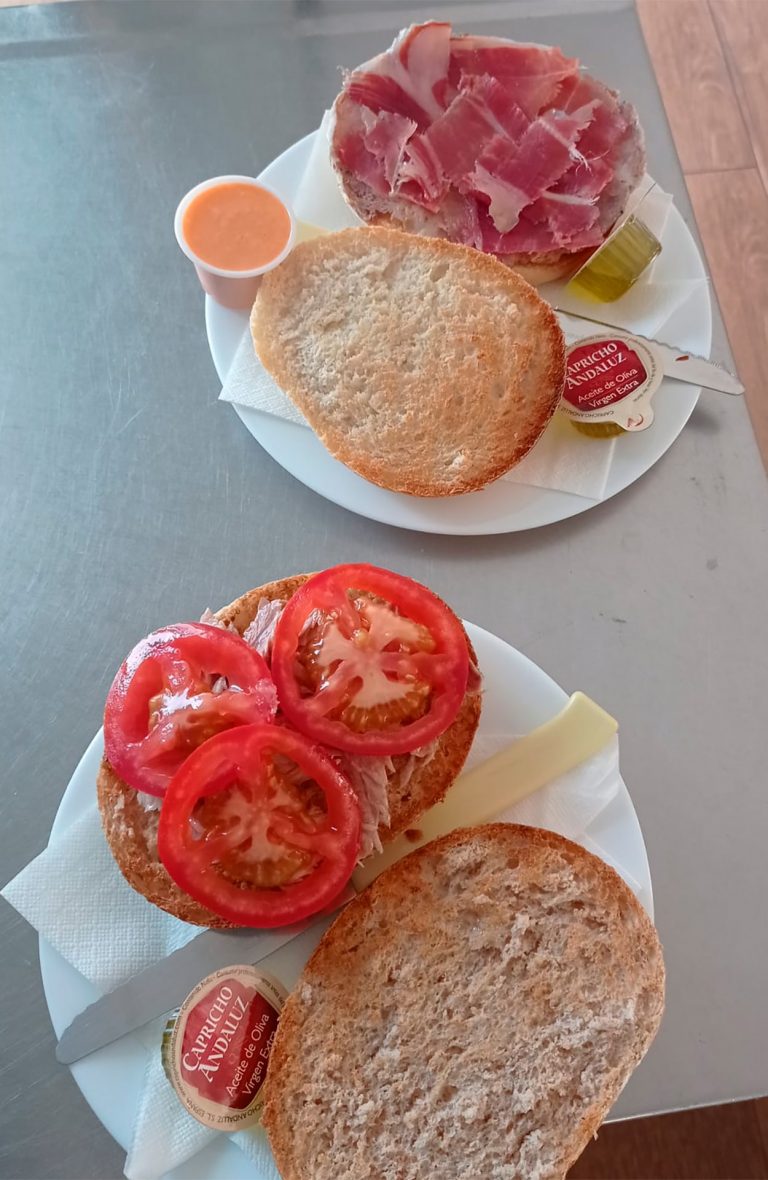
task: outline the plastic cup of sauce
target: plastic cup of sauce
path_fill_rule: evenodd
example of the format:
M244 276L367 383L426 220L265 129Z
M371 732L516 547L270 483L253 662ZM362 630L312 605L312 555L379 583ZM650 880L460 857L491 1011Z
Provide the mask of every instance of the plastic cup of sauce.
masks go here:
M175 212L174 228L179 247L193 263L204 291L219 304L233 309L249 309L252 305L263 275L284 261L294 245L296 224L291 210L273 191L252 177L229 175L212 178L197 185L184 196Z

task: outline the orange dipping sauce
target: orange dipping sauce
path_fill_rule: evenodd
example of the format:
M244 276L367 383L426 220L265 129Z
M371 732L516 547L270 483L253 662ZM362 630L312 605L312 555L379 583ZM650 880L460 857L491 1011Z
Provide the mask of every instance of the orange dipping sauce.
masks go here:
M282 252L288 241L291 229L290 217L283 203L266 189L241 182L229 182L206 189L193 198L183 214L182 232L189 249L205 263L223 270L246 271L266 266Z

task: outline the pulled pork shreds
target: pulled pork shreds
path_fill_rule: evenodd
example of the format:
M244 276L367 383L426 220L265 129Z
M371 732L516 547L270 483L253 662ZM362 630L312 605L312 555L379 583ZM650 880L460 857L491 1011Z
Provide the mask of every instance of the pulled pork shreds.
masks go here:
M256 614L241 636L245 642L269 663L275 628L285 603L279 600L260 599ZM239 635L237 628L231 623L224 623L207 607L200 619L200 622ZM213 685L211 690L214 694L218 694L228 687L226 677L220 677Z
M206 608L199 620L199 622L238 634L237 629L232 623L226 623L222 621L208 608Z
M242 638L268 662L271 656L271 651L276 625L285 605L285 601L279 600L260 599L255 616L243 633Z
M390 778L395 772L395 765L390 757L356 755L334 752L334 757L343 773L347 776L359 800L362 820L360 849L357 859L362 860L374 851L380 852L382 848L378 827L388 825L390 818L389 801L387 788Z
M378 828L389 825L390 817L388 786L392 776L398 774L398 790L405 789L419 766L426 766L435 756L440 740L436 739L398 760L398 765L389 757L354 755L336 752L335 757L340 767L350 780L360 802L362 820L360 861L371 853L383 851Z
M145 811L159 811L162 804L162 798L144 792L138 791L137 796L139 803Z
M435 756L438 748L440 739L438 738L413 751L407 756L407 760L401 769L400 778L400 785L401 789L407 786L419 765L425 766L429 764Z

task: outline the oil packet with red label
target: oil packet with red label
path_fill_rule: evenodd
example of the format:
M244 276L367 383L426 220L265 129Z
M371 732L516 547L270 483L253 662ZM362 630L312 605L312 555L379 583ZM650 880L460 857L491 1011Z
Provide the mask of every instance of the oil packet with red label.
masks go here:
M566 382L560 406L560 410L575 421L594 423L613 423L627 431L643 430L652 424L654 414L651 401L663 378L662 358L654 351L653 342L611 331L611 335L595 335L578 341L569 347L566 354Z
M197 985L168 1024L163 1038L162 1057L166 1073L184 1107L201 1123L211 1128L232 1132L258 1123L263 1103L262 1089L280 1012L288 994L278 982L249 964L224 967L208 976Z

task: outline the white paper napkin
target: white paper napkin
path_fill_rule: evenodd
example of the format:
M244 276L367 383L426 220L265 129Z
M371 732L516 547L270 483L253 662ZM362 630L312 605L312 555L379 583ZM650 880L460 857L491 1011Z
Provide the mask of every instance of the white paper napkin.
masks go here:
M172 952L200 932L199 928L182 922L146 903L127 883L118 869L105 840L96 802L86 812L2 890L2 894L70 964L102 991L109 991L119 983Z
M617 439L592 439L576 431L571 424L556 415L538 443L520 464L500 478L504 482L554 489L597 501L604 497ZM553 283L541 288L542 295L554 305L575 313L599 318L649 336L659 336L671 316L705 280L676 280L670 276L663 253L625 297L611 304L596 304L567 292L564 283ZM293 202L297 217L332 231L362 223L345 202L329 158L329 115L326 111ZM255 355L249 331L245 332L220 394L220 399L288 420L310 429L304 417L278 386ZM642 204L642 218L661 241L672 207L672 197L656 186ZM568 342L599 330L593 325L569 321Z
M103 836L98 810L95 804L2 890L3 895L65 959L104 992L165 956L201 931L155 909L127 885L113 860ZM141 1036L149 1051L147 1071L125 1172L131 1180L153 1180L195 1155L215 1139L217 1133L201 1126L182 1108L164 1074L160 1059L160 1043L164 1022L162 1018L148 1025ZM615 738L597 755L504 813L502 819L546 827L586 844L600 856L600 848L589 835L589 827L615 797L619 787L618 742ZM255 1164L261 1180L278 1180L264 1134L258 1129L233 1135L233 1140ZM467 761L470 766L491 755L512 740L511 735L478 736ZM295 954L284 982L290 987L319 935L310 931L294 942Z
M331 113L326 110L318 132L315 136L309 160L292 202L293 211L297 218L332 231L362 225L362 221L353 211L342 196L337 178L330 160L329 147Z

